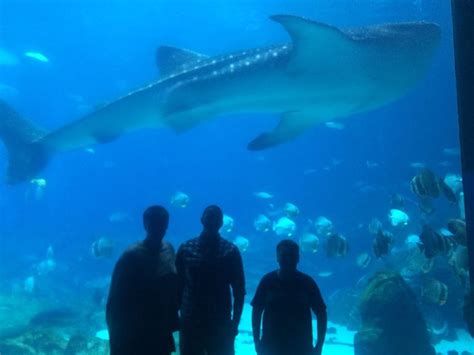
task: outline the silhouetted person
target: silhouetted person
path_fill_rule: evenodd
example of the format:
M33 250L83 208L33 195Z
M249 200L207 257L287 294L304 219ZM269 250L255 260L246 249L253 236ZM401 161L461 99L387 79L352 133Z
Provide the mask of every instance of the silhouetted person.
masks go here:
M111 355L168 355L175 350L175 346L172 333L178 329L179 284L175 266L175 254L172 246L168 243L163 241L169 223L169 213L161 206L152 206L144 212L143 221L146 232L146 237L143 241L129 247L119 259L114 270L107 304L106 315L110 338Z
M261 280L252 303L253 308L252 317L252 324L255 346L258 354L273 355L298 355L321 354L327 327L327 320L326 307L317 284L311 277L297 270L297 265L299 261L299 246L291 240L283 240L277 246L277 257L280 269L266 274ZM318 327L317 344L313 348L312 323L311 309L316 314ZM262 313L263 317L262 336L260 331L261 327Z
M204 210L201 220L204 229L199 237L188 241L179 248L176 261L177 269L182 288L181 309L180 350L182 355L229 355L234 354L234 341L238 331L238 327L242 313L245 293L245 282L242 262L239 250L235 245L220 237L219 231L223 223L223 214L220 208L216 206L209 206ZM232 308L231 289L234 300Z

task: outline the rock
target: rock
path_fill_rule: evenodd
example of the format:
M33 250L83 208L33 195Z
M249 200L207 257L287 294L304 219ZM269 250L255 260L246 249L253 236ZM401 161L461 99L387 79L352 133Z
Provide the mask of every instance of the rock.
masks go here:
M429 334L427 330L426 322L418 308L415 295L398 273L390 271L383 271L375 274L370 280L361 297L359 308L362 324L361 330L355 335L354 342L355 355L396 355L400 354L409 355L435 355L435 350L430 344Z
M4 342L0 342L0 354L19 355L34 355L36 354L35 350L31 347L27 345L21 343L17 343L13 341L2 341Z
M327 330L327 334L336 334L337 332L337 328L333 327L329 327Z
M88 353L88 343L87 339L84 335L80 334L76 334L76 335L71 336L65 350L64 355L87 355Z

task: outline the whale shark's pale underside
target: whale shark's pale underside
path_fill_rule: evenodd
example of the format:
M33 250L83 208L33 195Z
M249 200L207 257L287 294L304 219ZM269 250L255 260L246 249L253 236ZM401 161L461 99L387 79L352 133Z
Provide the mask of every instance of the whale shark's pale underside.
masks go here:
M123 134L144 128L171 127L177 132L183 132L200 123L220 115L235 113L266 113L281 115L280 121L272 131L260 134L247 145L250 150L261 150L289 141L319 122L332 120L373 109L400 98L420 80L428 69L434 52L440 41L440 29L436 24L421 22L390 24L343 30L295 16L279 15L271 18L287 29L292 43L247 50L215 57L210 57L189 51L170 47L159 47L157 59L161 77L155 82L118 99L82 118L50 132L46 132L18 115L5 102L0 102L0 134L10 154L7 178L8 183L15 183L32 178L41 171L52 153L79 148L112 141Z

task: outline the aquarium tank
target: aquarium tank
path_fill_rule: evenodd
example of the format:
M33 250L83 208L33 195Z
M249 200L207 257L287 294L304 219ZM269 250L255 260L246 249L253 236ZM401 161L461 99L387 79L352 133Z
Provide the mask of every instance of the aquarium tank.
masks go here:
M329 325L322 354L473 354L474 344L463 318L463 303L469 288L469 271L457 108L451 3L443 0L290 0L137 0L0 0L0 207L0 354L109 354L109 346L105 310L114 264L127 248L145 237L141 214L150 205L162 205L171 213L166 239L177 250L182 243L201 234L201 213L207 205L217 204L225 213L221 236L238 246L243 260L246 282L245 306L235 342L236 355L255 355L250 304L262 276L278 268L275 249L279 241L290 238L300 246L299 269L316 280L327 307Z

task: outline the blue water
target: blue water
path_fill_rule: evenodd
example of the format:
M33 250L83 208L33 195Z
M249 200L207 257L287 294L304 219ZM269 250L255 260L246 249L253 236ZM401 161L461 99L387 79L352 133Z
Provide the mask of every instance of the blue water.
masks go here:
M405 97L383 108L346 119L342 131L319 125L294 141L263 152L246 151L248 141L276 124L277 117L249 115L212 120L180 135L168 130L150 130L124 136L112 143L93 147L94 155L81 150L57 155L40 176L48 181L42 199L31 198L32 184L0 187L0 293L10 294L15 285L22 285L36 264L45 258L48 246L52 245L57 266L48 276L48 290L29 296L68 303L71 292L89 297L86 283L109 276L115 260L126 246L143 237L140 214L150 204L162 204L170 208L171 221L167 238L176 246L200 232L199 216L206 204L217 203L236 221L229 239L241 234L250 240L250 248L244 255L250 299L260 276L276 267L274 249L278 237L254 231L253 220L257 215L268 211L268 201L256 199L254 192L267 191L276 196L271 202L278 208L288 201L300 207L301 215L295 218L299 234L311 228L308 221L322 215L332 220L337 231L346 235L350 248L347 258L335 260L326 258L322 244L319 253L302 255L301 268L316 278L327 300L335 291L353 286L360 278L383 266L382 261L367 270L354 268L355 258L361 252L371 252L372 238L367 231L367 224L376 216L388 227L389 196L396 191L411 200L416 199L409 189L409 182L416 172L409 163L422 162L442 176L448 173L460 173L459 157L444 154L442 149L459 147L458 135L450 10L448 1L368 1L339 0L335 1L248 1L210 0L174 1L63 1L3 0L0 4L0 46L18 55L19 61L15 66L0 67L0 82L15 88L18 93L8 101L20 112L46 128L57 127L80 117L84 112L158 78L154 55L157 47L163 44L187 48L210 55L288 41L289 37L281 26L267 19L272 14L291 14L304 16L340 27L409 20L425 20L439 23L443 33L442 42L427 77ZM90 244L102 235L118 242L115 258L97 261L90 254ZM441 200L431 222L435 227L443 227L447 218L458 216L457 207ZM421 231L419 209L408 201L406 212L413 218L406 230L399 232L399 238ZM185 191L190 197L189 207L182 209L171 206L170 198L177 191ZM448 300L446 317L458 323L461 316L455 312L458 298ZM25 51L38 51L49 59L48 64L21 56ZM108 216L117 211L127 213L132 219L119 223L111 223ZM0 148L0 165L7 165L6 151ZM330 270L334 274L327 278L317 277L318 272ZM448 274L451 288L459 287ZM367 161L378 164L369 169ZM463 295L459 288L454 294Z

